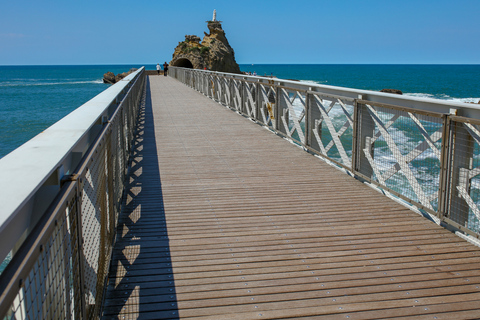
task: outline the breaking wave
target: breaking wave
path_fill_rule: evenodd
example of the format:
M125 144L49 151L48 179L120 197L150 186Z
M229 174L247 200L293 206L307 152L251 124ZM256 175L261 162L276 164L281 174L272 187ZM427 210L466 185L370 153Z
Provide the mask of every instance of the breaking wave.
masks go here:
M404 93L405 96L408 96L422 98L427 98L443 100L459 102L470 103L478 103L480 102L480 98L473 98L475 97L467 98L458 98L452 97L446 94L437 94L437 95L425 93Z
M0 87L18 87L41 86L50 86L67 85L90 84L100 84L104 83L102 79L92 80L81 80L63 81L53 80L49 81L49 79L16 79L16 80L0 82Z

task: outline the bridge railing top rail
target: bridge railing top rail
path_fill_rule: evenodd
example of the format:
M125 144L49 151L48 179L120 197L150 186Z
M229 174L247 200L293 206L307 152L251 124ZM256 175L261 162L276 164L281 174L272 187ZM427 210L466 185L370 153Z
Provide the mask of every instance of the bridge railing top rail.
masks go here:
M0 260L1 262L20 239L28 234L60 189L63 177L72 173L95 139L98 133L115 111L122 98L137 77L144 71L142 67L96 96L24 144L0 159L0 176L3 182L0 187L0 236L2 240L0 246Z
M336 86L327 85L288 79L281 79L274 77L227 73L205 70L195 70L196 73L222 77L254 83L263 83L275 86L282 86L287 88L317 92L356 99L360 97L365 100L380 103L403 106L411 108L448 114L456 111L456 115L472 118L480 119L480 105L476 104L447 100L442 100L424 97L419 97L400 95L381 92ZM184 69L176 67L168 67L172 69Z

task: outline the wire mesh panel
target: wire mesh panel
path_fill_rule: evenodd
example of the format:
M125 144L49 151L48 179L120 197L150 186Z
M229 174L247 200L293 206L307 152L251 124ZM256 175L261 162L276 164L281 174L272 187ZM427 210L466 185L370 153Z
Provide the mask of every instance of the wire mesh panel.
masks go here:
M204 94L204 95L208 95L208 78L207 74L203 73L199 73L200 83L201 89L200 87L200 92Z
M196 83L198 82L197 87L198 85L198 89L201 93L205 94L206 90L206 75L203 73L196 73L198 77L198 80L197 78Z
M214 80L214 94L213 99L218 102L220 103L222 102L221 100L223 93L222 78L218 76L215 75L213 78Z
M192 85L191 87L196 90L199 91L198 86L198 74L195 72L190 73L192 74Z
M224 77L219 77L220 83L220 87L221 89L219 90L220 100L221 103L228 106L230 105L231 95L230 85L230 81L228 78Z
M417 111L403 109L396 107L376 104L371 102L359 101L358 146L360 165L358 171L371 174L370 178L382 185L418 203L424 207L434 211L438 210L438 200L440 183L443 119L441 114L431 113L422 113Z
M213 74L211 77L212 80L211 85L212 83L211 90L211 97L214 101L219 102L219 91L221 90L219 81L217 76Z
M3 288L0 300L0 319L94 319L100 316L102 298L107 275L116 223L122 198L126 168L140 102L145 97L144 76L141 72L138 77L121 94L124 98L118 106L115 101L109 106L115 110L109 122L105 121L99 134L84 156L75 173L62 177L63 184L58 186L59 192L54 201L13 256L12 260L0 277L0 287Z
M194 74L192 70L189 70L188 73L188 79L189 77L187 84L188 82L189 86L193 88L195 85L194 80L195 82L195 79Z
M216 90L215 91L215 100L220 103L222 103L222 98L224 90L223 89L223 78L218 76L216 76L214 77L215 81L215 86Z
M233 79L231 81L231 102L230 107L235 110L239 112L243 111L242 110L242 100L243 80Z
M107 254L104 249L108 244L109 208L107 204L106 165L106 150L103 148L97 152L95 157L89 166L83 180L82 189L82 232L85 243L84 246L84 280L86 291L87 314L97 313L96 312L100 306L96 306L97 297L102 294L106 266L105 265Z
M244 95L243 93L244 101L243 108L242 112L251 118L255 118L256 100L256 84L251 82L247 82L245 81L243 86L244 90Z
M60 319L81 318L82 308L80 296L82 290L79 265L79 240L77 232L77 204L75 200L75 191L73 188L69 197L68 206L63 206L56 217L56 222L47 238L43 239L43 244L35 251L36 255L32 258L30 271L20 281L20 286L13 302L7 314L4 319Z
M449 202L447 213L447 217L467 228L477 233L480 233L480 123L467 119L458 117L454 117L449 126L450 132L450 162L451 166L448 186Z
M182 82L184 82L187 86L190 85L190 81L189 81L190 79L188 70L183 70L183 78Z
M276 87L271 83L267 84L263 83L259 83L259 112L256 120L269 127L273 128L273 123L275 119L275 114L274 114L276 106Z
M217 99L218 93L218 83L217 78L215 75L211 75L210 80L211 78L210 96L210 98L218 102L218 97Z
M181 70L180 74L181 80L181 81L185 83L186 79L186 70Z
M213 75L209 74L207 76L207 91L206 95L210 98L214 100L215 100L215 94L216 90L215 85L215 79Z
M113 179L114 187L113 186L114 192L112 195L114 198L115 203L120 204L120 200L122 196L123 192L123 182L125 178L126 166L128 154L126 152L125 148L123 148L123 140L126 138L122 136L123 129L121 131L120 117L116 117L118 118L112 123L113 129L111 133L111 137L110 141L111 145L112 153L117 155L113 157L111 170L111 174ZM119 210L119 207L116 208Z
M278 129L286 135L304 146L306 141L305 136L305 126L306 104L306 92L293 89L280 88L277 106L279 121L280 119L280 125Z
M328 96L311 92L309 96L309 126L308 130L309 142L309 146L326 157L351 170L353 149L352 151L353 141L354 99L339 97Z

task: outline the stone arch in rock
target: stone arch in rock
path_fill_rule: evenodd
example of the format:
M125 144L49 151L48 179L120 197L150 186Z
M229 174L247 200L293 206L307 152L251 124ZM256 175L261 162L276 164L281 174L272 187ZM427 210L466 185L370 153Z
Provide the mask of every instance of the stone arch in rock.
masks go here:
M178 59L173 62L173 66L187 68L194 68L194 67L192 63L189 59L185 58L182 58Z

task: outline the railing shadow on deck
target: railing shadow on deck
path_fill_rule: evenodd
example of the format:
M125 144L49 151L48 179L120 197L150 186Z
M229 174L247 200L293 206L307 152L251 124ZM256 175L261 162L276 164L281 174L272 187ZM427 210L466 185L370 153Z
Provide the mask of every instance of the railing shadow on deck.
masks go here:
M103 309L103 319L136 318L140 315L141 319L178 319L178 312L176 295L170 255L169 239L166 224L161 181L157 158L152 105L150 93L150 84L147 77L147 93L145 107L139 114L137 133L134 140L133 155L129 171L129 180L125 190L124 202L117 229L117 238L113 254L109 282Z

